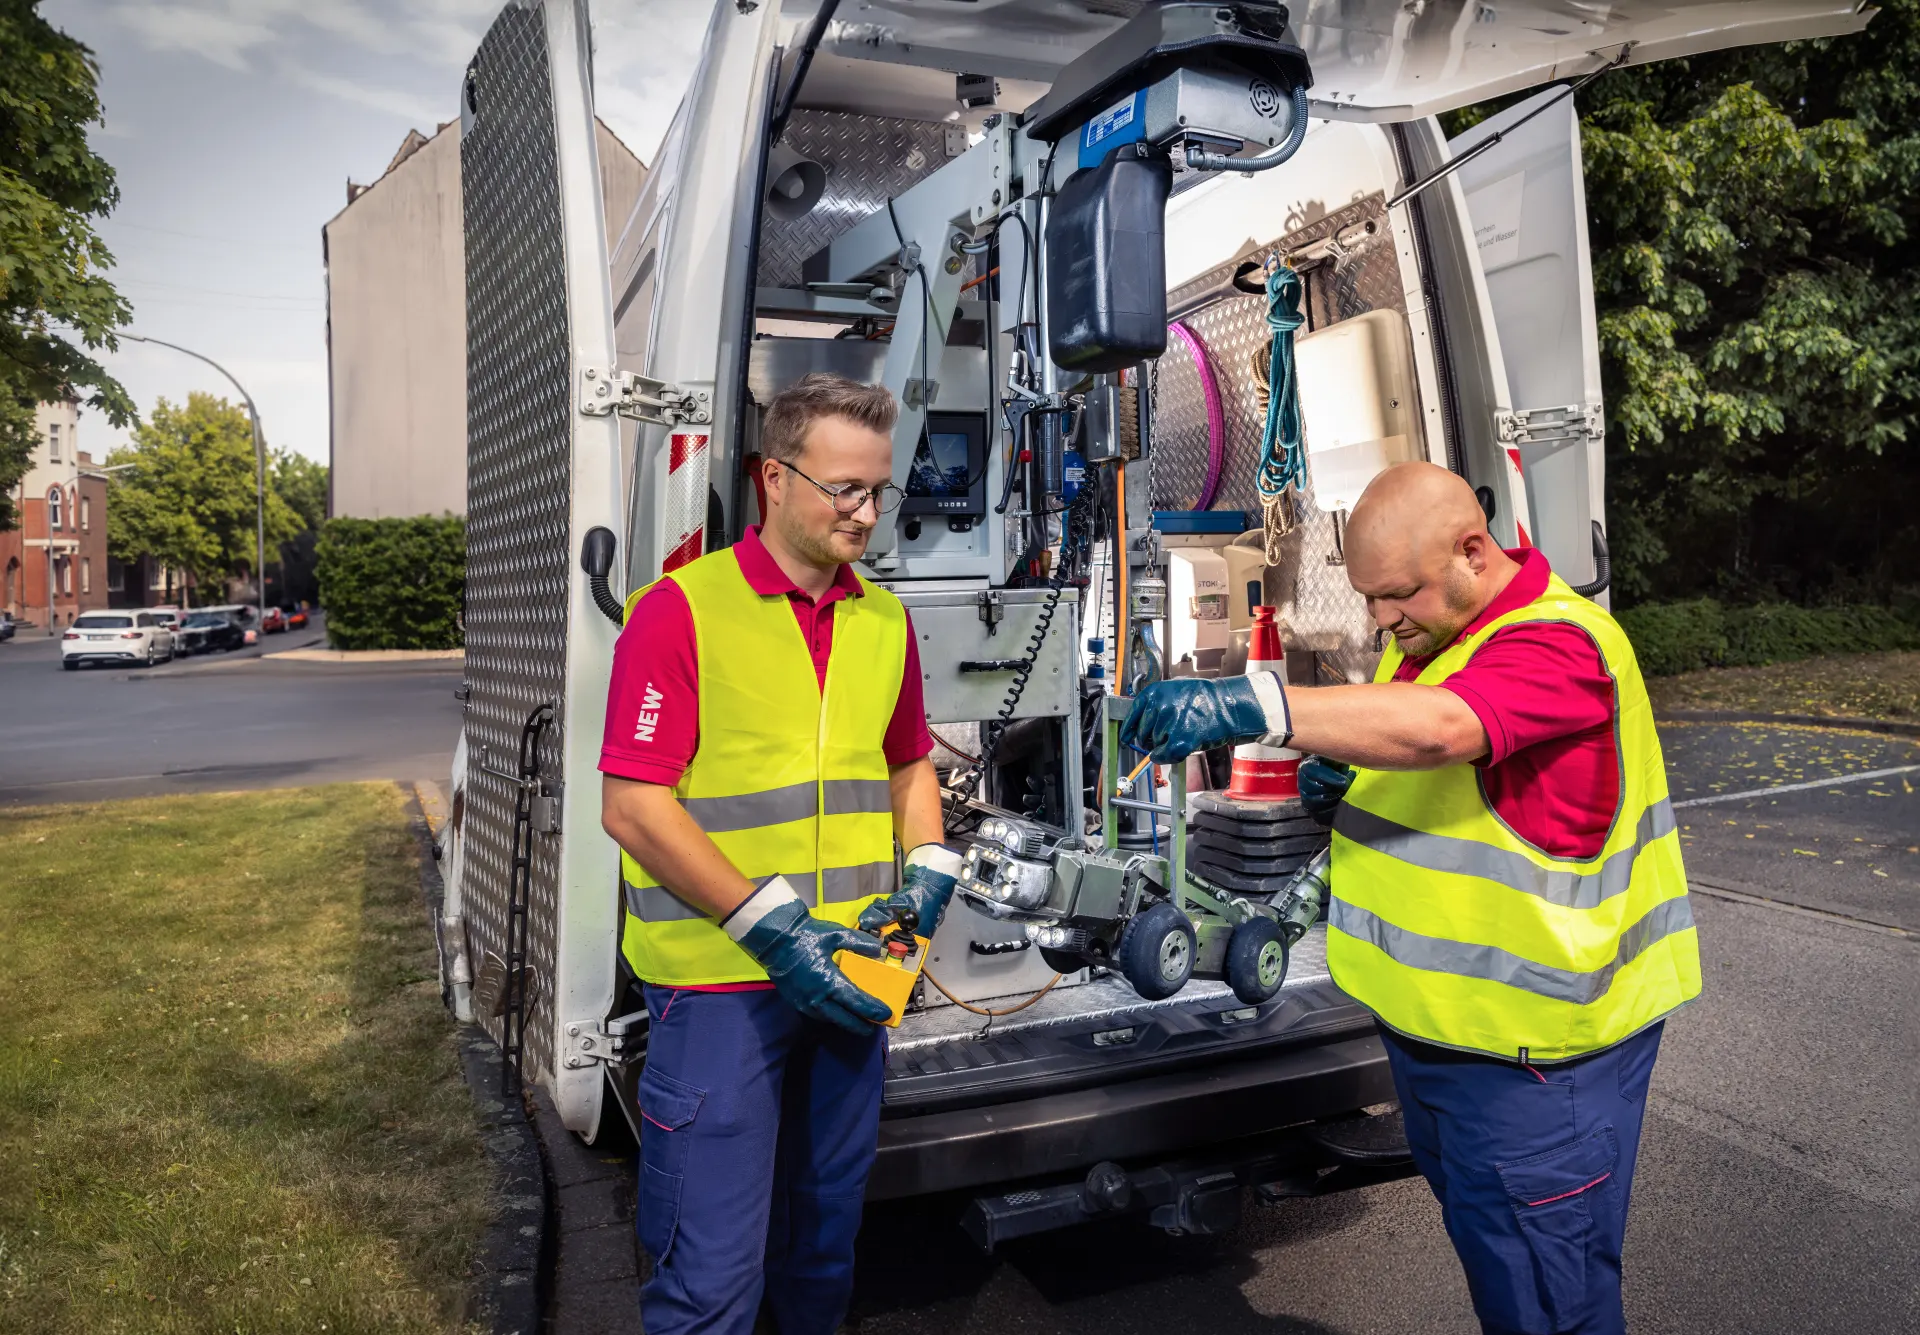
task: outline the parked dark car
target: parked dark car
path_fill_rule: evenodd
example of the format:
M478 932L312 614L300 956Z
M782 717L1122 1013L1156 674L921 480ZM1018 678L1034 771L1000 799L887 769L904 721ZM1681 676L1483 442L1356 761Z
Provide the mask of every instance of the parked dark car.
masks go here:
M9 612L0 609L0 643L13 638L16 632L16 624Z
M183 620L183 628L188 632L200 632L192 651L225 651L243 647L246 641L245 631L234 614L224 610L207 609L189 612Z

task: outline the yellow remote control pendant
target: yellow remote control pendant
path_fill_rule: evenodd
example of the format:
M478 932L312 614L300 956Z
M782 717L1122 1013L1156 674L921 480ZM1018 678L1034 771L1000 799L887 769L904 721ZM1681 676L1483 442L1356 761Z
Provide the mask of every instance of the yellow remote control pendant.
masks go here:
M889 925L881 939L889 953L876 960L845 949L835 953L835 963L853 984L890 1006L891 1014L886 1023L891 1028L899 1025L926 958L929 941L925 937L899 935L897 925Z

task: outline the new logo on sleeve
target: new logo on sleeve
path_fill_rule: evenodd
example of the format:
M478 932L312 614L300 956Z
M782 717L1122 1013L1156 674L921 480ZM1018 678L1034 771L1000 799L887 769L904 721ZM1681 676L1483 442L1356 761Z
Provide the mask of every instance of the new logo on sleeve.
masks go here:
M634 738L636 742L652 742L660 717L660 706L663 701L663 695L649 682L645 688L641 709L638 713Z

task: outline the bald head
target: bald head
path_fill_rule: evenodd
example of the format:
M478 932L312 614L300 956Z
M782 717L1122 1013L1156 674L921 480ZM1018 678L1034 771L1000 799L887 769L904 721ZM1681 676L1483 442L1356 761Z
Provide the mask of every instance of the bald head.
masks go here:
M1345 550L1349 582L1368 602L1369 613L1409 657L1423 657L1444 648L1504 588L1518 568L1488 533L1484 512L1466 480L1427 461L1396 465L1377 475L1354 506L1346 531Z

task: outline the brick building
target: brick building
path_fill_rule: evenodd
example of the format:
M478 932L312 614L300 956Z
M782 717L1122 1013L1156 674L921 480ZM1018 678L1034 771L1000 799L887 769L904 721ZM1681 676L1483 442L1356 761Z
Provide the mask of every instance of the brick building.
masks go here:
M39 627L69 624L78 613L108 606L108 565L106 532L107 480L94 469L91 456L78 448L78 403L70 399L36 408L37 441L31 464L13 497L18 527L0 533L0 607Z

